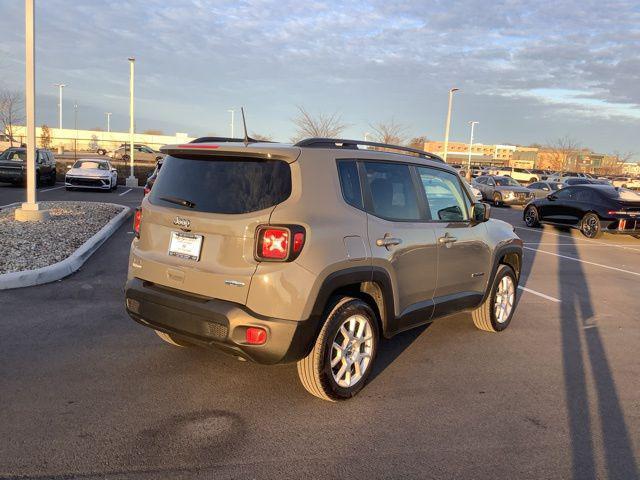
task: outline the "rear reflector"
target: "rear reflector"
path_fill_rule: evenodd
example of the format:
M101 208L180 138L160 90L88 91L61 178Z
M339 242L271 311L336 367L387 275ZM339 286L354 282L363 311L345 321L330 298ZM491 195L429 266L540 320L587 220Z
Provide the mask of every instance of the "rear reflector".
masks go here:
M246 343L254 345L261 345L265 343L267 338L267 334L265 330L261 328L255 327L249 327L246 331Z
M142 216L142 212L140 207L138 207L135 212L134 215L134 219L133 228L135 236L138 238L140 237L140 225Z

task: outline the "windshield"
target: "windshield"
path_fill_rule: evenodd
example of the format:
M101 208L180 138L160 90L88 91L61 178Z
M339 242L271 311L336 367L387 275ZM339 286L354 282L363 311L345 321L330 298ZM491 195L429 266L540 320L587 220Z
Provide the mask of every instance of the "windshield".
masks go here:
M0 156L0 160L22 161L26 161L27 155L26 150L5 150Z
M89 161L78 161L74 164L73 168L82 169L91 169L108 170L108 166L107 166L106 162Z
M515 180L509 177L501 177L499 178L495 178L496 185L501 186L520 186L520 184Z
M551 190L557 191L558 190L562 188L562 184L560 183L549 183Z

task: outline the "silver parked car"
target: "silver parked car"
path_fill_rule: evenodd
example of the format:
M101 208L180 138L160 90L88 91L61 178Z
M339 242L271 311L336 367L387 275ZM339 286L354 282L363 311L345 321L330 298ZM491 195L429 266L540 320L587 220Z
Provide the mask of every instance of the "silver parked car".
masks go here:
M117 171L108 160L96 159L80 159L70 166L65 176L65 186L68 191L77 188L108 190L115 190L117 187Z
M472 184L482 192L483 199L493 202L495 206L510 205L524 205L535 198L531 190L523 186L511 177L505 176L496 176L488 175L475 178Z
M539 182L534 182L527 187L533 192L535 198L542 198L546 197L550 194L555 192L560 189L564 186L561 182L544 181Z

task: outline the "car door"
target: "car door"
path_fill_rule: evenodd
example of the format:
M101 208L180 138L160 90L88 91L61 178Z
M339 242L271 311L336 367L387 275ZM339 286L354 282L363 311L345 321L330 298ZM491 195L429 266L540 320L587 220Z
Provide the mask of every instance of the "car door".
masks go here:
M471 222L471 208L472 202L457 176L451 172L433 167L415 167L422 186L430 222L434 227L437 241L438 261L438 270L436 288L434 296L435 316L441 316L477 305L482 298L491 266L491 249L485 240L487 232L485 223Z
M427 321L431 318L433 311L433 297L436 287L437 265L437 250L434 224L424 222L425 216L424 205L420 203L419 191L413 166L397 162L367 161L359 163L365 198L365 208L367 212L368 238L372 255L373 268L381 267L389 273L393 287L395 314L397 321L392 330L399 331Z
M548 197L546 202L539 207L539 213L541 220L561 225L571 224L574 216L571 212L574 202L575 188L571 187L565 187Z
M528 188L532 190L534 194L535 198L543 198L550 194L551 190L548 184L544 182L536 182L531 184Z

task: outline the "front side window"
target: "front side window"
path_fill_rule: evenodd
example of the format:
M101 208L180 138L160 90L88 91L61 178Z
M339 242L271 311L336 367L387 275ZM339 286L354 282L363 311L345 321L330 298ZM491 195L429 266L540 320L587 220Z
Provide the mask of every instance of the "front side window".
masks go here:
M510 177L499 177L495 179L497 185L500 186L520 186L520 185L517 181Z
M417 198L417 194L414 188L409 165L373 162L365 162L364 167L366 174L366 183L371 196L371 213L382 218L401 221L420 220L420 215Z
M468 220L468 210L470 203L456 175L436 169L427 167L418 167L417 170L427 198L429 212L432 220L453 222Z

